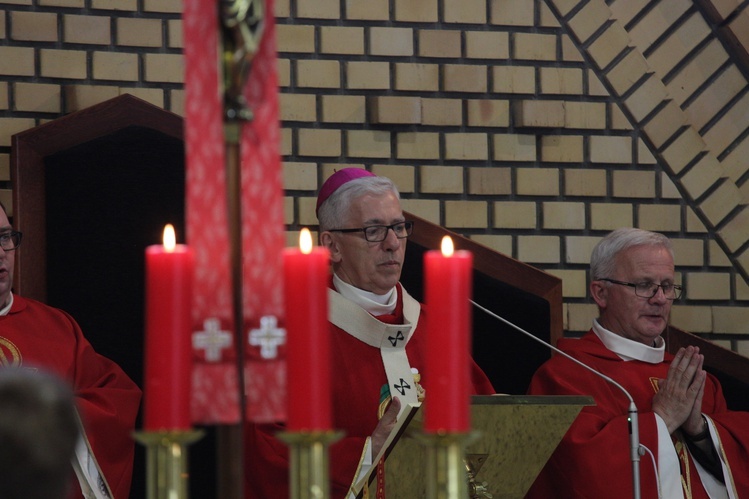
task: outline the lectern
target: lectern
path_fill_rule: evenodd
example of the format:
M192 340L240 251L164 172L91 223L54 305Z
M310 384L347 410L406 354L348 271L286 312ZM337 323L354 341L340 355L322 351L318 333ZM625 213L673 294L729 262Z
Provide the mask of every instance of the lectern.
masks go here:
M476 436L468 443L466 451L466 470L468 479L487 492L475 497L512 498L523 498L548 459L584 405L594 405L592 397L576 396L530 396L495 395L473 397L471 407L472 426ZM387 497L412 498L425 497L427 475L424 469L426 450L417 438L421 434L422 408L415 412L390 447L385 464L385 488ZM370 497L375 497L376 480L373 473L369 478Z

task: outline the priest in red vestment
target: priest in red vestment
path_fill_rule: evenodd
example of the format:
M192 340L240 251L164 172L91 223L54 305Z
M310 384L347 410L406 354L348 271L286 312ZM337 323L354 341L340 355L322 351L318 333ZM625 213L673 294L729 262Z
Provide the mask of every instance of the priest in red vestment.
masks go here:
M662 334L667 326L672 303L682 295L682 287L675 282L673 250L670 241L663 235L638 229L618 229L601 240L592 252L590 292L599 309L599 316L590 331L580 339L561 339L557 345L563 351L616 381L631 395L638 409L639 421L641 498L730 498L749 497L749 413L728 410L718 381L703 369L704 358L697 347L681 348L675 356L666 352ZM528 498L633 498L633 478L628 417L629 399L621 390L561 355L555 355L535 373L528 391L533 394L560 395L591 395L596 406L584 407L527 494Z
M405 220L400 203L398 190L389 179L376 176L364 169L346 168L336 172L325 182L318 196L317 212L320 223L320 243L330 250L333 274L329 290L332 370L333 428L345 432L345 436L330 447L331 497L346 498L355 480L369 469L398 417L412 404L417 403L425 390L428 398L429 379L419 379L425 363L425 307L409 295L399 282L408 237L414 229L413 222ZM284 428L280 425L250 425L248 429L246 491L246 498L289 497L289 459L286 445L273 435ZM472 368L473 393L490 395L495 391L486 376L474 362ZM414 473L421 473L420 463L414 463Z
M87 497L106 498L109 490L113 499L128 499L133 468L134 442L132 435L142 392L119 366L110 360L96 353L73 318L64 312L36 301L12 294L12 287L15 253L21 241L21 234L12 229L4 208L0 204L0 365L5 368L37 369L51 372L70 384L73 390L83 430L71 471L75 470L77 478L71 498L83 498L81 487L93 489Z

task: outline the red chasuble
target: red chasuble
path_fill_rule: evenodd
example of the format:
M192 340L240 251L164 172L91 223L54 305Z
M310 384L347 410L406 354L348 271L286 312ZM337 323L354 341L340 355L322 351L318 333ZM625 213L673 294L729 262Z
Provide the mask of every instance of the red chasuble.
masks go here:
M583 408L528 493L527 498L631 498L633 494L627 413L629 401L619 389L558 354L545 363L534 376L528 393L539 395L590 395L597 405ZM557 347L621 384L633 397L639 413L640 442L651 450L658 461L658 441L656 415L651 409L652 398L657 391L657 379L665 379L673 356L667 353L663 362L655 364L635 360L625 361L607 349L596 335L591 331L580 339L560 339ZM715 424L727 464L723 465L727 473L726 486L735 488L739 497L749 497L749 413L728 410L718 380L709 374L705 386L702 410ZM684 484L684 497L698 498L707 497L691 457L679 442L675 444L681 463L682 475L690 477ZM657 497L657 487L652 459L647 454L640 459L641 493L643 498Z
M49 307L39 302L14 295L12 308L7 316L0 316L0 361L3 367L38 369L53 373L71 384L74 390L78 410L84 423L88 439L104 475L116 499L128 499L133 469L134 441L132 437L142 392L115 363L95 352L72 317L60 310ZM70 498L83 498L76 480L73 476L76 492Z
M331 498L345 498L355 476L366 440L372 434L378 422L378 411L381 387L388 383L380 350L361 341L345 331L331 324L332 393L333 405L333 428L345 431L345 437L330 446ZM289 497L288 476L289 458L286 445L272 436L277 432L285 429L279 425L248 425L246 499L282 498ZM410 366L424 373L425 357L425 313L423 305L417 327L405 346ZM489 380L476 364L472 362L472 389L474 394L491 394L496 393ZM403 324L403 299L401 289L398 284L399 298L394 314L376 317L382 322L393 324ZM429 392L429 380L422 376L421 383L425 390L427 399Z

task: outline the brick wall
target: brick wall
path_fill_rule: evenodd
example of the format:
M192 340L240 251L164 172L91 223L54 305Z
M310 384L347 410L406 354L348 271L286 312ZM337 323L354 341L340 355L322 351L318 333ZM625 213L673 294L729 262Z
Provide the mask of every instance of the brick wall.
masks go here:
M745 208L749 122L745 52L749 12L745 2L726 0L276 0L280 73L286 221L291 232L314 223L314 194L321 183L336 168L356 165L393 178L402 191L406 209L564 279L565 325L571 335L587 329L596 312L587 294L587 264L592 246L608 231L624 225L666 232L675 242L679 278L687 286L688 297L673 308L673 323L749 355L749 288L745 279L749 266L749 214ZM0 185L7 200L10 134L127 91L181 115L183 107L179 0L28 0L6 3L0 15Z

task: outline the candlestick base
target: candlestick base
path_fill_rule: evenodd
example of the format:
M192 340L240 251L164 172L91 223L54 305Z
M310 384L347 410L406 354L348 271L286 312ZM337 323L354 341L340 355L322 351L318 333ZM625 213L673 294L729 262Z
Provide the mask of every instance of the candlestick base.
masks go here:
M468 499L468 485L467 464L465 458L465 450L467 445L479 436L477 431L469 433L441 433L431 434L423 433L416 436L420 443L426 447L427 485L427 499Z
M183 430L178 431L143 431L133 433L136 441L146 446L147 451L146 460L147 487L146 494L146 499L187 499L189 475L187 468L187 446L202 438L204 432L200 430Z
M291 499L326 499L330 497L330 486L328 446L343 437L343 432L329 431L313 431L311 432L284 432L276 435L290 447L290 464L289 475Z

